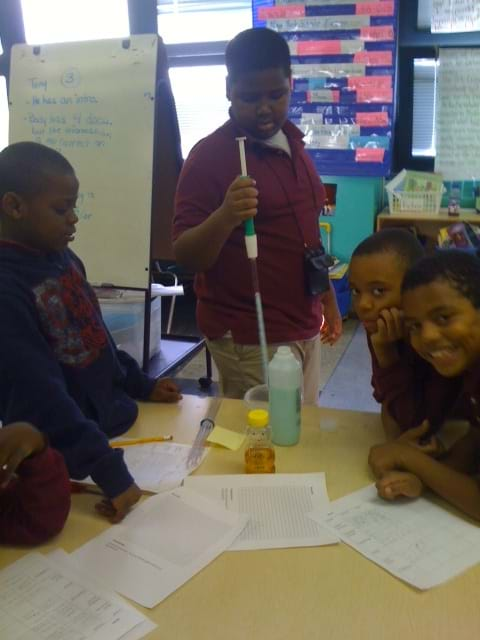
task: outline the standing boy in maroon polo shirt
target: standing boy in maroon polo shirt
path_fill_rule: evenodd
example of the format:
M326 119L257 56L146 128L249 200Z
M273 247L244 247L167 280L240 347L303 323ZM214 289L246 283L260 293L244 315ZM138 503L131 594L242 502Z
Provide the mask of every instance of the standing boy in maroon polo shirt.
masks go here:
M291 73L289 47L280 35L268 29L250 29L237 35L229 44L226 51L227 79L227 98L231 101L230 120L195 146L184 165L177 189L174 225L174 248L177 261L196 273L197 319L220 373L223 394L228 397L242 397L248 388L262 382L262 369L252 283L244 242L243 222L254 216L259 248L257 261L270 358L278 344L289 345L302 363L304 375L304 402L316 403L319 390L320 342L319 331L324 313L327 328L326 341L334 343L341 334L341 321L333 288L321 296L308 295L305 284L304 263L305 249L318 249L321 245L317 218L325 200L325 190L303 145L303 134L287 119ZM241 177L237 138L246 136L246 157L249 177Z

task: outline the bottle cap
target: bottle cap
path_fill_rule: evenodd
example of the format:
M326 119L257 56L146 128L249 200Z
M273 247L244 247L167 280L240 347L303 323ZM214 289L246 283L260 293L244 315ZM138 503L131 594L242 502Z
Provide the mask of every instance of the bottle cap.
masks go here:
M275 355L282 357L288 357L293 356L293 354L289 346L279 346L277 350Z
M248 425L253 427L262 428L268 425L269 421L269 415L268 411L261 409L257 409L255 410L249 411L247 415Z

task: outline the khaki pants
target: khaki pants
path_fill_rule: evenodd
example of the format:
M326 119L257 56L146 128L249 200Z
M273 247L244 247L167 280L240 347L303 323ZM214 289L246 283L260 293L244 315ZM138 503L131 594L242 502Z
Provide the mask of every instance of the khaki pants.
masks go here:
M224 397L242 399L248 389L263 382L261 355L260 347L256 345L236 345L231 337L224 337L216 340L206 340L208 348L219 371L221 391ZM316 404L318 399L320 386L320 335L312 339L288 343L283 343L291 348L293 353L302 366L303 372L303 400L305 404ZM283 345L268 345L268 354L270 361L278 347Z

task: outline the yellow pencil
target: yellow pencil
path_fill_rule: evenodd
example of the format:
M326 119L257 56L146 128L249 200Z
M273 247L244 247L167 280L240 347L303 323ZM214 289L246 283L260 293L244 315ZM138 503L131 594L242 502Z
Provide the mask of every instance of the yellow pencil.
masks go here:
M116 448L128 446L133 445L143 444L157 442L161 442L170 441L174 438L171 434L166 436L162 436L146 438L140 438L129 440L121 440L115 441L110 443L112 448Z

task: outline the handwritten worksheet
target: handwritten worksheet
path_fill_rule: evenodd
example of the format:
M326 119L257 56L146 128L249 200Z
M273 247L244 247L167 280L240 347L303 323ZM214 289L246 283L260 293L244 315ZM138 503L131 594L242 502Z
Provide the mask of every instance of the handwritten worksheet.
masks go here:
M202 463L209 451L206 446L197 464L193 466L187 464L187 459L191 449L191 445L167 442L153 442L141 444L124 446L124 458L130 472L139 488L143 490L158 493L170 490L181 485L183 480ZM90 477L81 482L89 484L95 484ZM122 437L123 441L128 440Z
M480 31L480 6L477 0L431 0L431 29L432 33L452 33Z
M309 515L318 523L327 526L347 544L397 577L418 588L424 590L440 584L454 577L480 561L480 528L424 498L394 502L385 501L378 497L375 487L372 485L333 502L329 513Z
M230 546L246 525L248 519L246 515L227 511L222 505L183 488L154 496L144 501L120 524L112 527L80 548L72 555L80 566L100 576L105 583L123 595L146 607L152 608L194 575Z
M480 50L476 48L441 48L439 52L439 61L435 117L436 145L435 171L442 174L444 180L461 180L480 177L480 161L478 150L480 143L480 119L478 113L478 106L480 102Z
M52 558L43 556L38 553L30 553L0 572L0 639L5 640L73 640L123 640L139 638L156 626L130 605L122 601L114 594L100 588L83 576L79 576L73 568ZM144 628L141 635L135 634L135 630L140 627Z
M330 509L324 473L311 474L266 474L198 476L186 478L183 485L191 490L222 502L226 509L249 514L249 523L231 546L229 550L241 550L313 546L338 543L338 537L308 517L307 512Z

